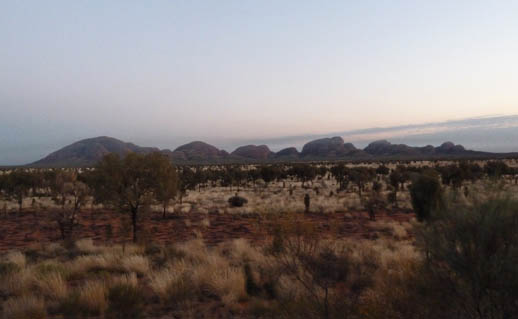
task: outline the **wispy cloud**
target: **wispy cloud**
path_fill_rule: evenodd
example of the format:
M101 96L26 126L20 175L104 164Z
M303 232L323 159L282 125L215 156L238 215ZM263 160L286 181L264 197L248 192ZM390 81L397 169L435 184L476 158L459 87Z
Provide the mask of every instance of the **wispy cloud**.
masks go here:
M334 136L342 136L346 142L350 142L359 147L363 147L374 140L385 139L395 143L405 143L410 145L419 146L430 144L437 145L450 140L464 145L469 148L486 151L505 152L518 150L518 115L507 115L503 116L491 116L448 121L385 127L378 127L314 135L306 135L282 137L266 140L262 139L233 141L228 144L250 143L257 144L261 143L269 145L272 149L277 150L290 146L295 146L300 149L306 142L318 138Z

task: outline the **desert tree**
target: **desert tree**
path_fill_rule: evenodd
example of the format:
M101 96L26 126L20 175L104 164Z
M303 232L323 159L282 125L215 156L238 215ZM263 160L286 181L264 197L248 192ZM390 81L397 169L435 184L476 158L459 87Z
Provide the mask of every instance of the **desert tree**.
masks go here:
M332 166L330 170L332 175L335 179L339 185L339 191L345 190L347 187L349 181L348 178L348 169L345 165L344 163L339 163L339 164Z
M511 171L509 167L505 162L501 161L489 161L485 164L484 169L485 172L489 178L499 178L503 175L508 175Z
M138 238L138 222L141 212L144 208L157 201L157 190L160 186L158 175L165 170L169 170L168 165L172 167L172 164L167 157L151 153L146 155L133 153L129 153L122 159L118 156L114 154L107 154L97 165L93 173L92 183L96 202L130 213L131 219L133 237L133 241L136 242Z
M372 180L374 175L372 170L366 167L357 167L353 168L348 171L348 176L349 180L357 186L360 199L362 199L362 192L366 184Z
M36 188L38 183L38 179L35 173L22 169L16 169L7 174L3 175L3 180L2 184L3 190L4 195L7 199L16 201L21 213L23 206L23 200Z
M398 167L392 171L389 176L389 182L393 189L393 193L390 196L395 207L398 207L397 194L401 187L407 179L407 174L404 173L402 167Z
M178 190L179 200L181 204L183 200L183 198L187 193L188 190L194 190L196 186L197 182L196 180L195 173L190 167L186 166L184 166L179 170L178 177Z
M78 223L77 216L81 209L87 202L91 193L90 194L90 189L85 182L84 177L78 174L78 172L74 170L58 170L51 173L53 174L47 174L47 180L46 184L50 189L53 201L60 206L60 209L55 210L53 213L53 217L56 222L57 223L63 240L72 234L75 227ZM67 206L67 200L71 204Z
M307 164L294 164L289 170L288 174L294 177L295 177L302 182L302 187L305 187L305 183L309 181L313 181L313 180L316 176L316 169L313 165Z
M386 166L383 164L376 168L376 174L385 176L389 174L390 173L390 169Z
M147 159L154 175L155 181L153 193L154 191L155 198L162 207L163 213L163 217L165 220L167 208L172 200L176 197L178 186L178 176L175 168L168 159L158 152L154 152L147 156Z

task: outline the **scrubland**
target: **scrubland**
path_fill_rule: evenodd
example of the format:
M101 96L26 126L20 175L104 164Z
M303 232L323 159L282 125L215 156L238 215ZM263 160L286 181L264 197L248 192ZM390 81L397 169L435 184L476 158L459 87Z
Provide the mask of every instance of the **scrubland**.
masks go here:
M4 318L430 318L513 318L518 316L518 232L518 188L515 176L484 177L441 187L441 202L425 220L414 214L411 191L414 180L409 179L399 185L394 202L386 199L395 192L387 177L377 176L378 190L372 180L360 188L352 183L340 190L338 181L329 173L305 182L289 177L266 183L260 179L235 185L204 184L189 190L166 207L165 219L160 205L148 205L140 216L140 240L133 244L128 230L129 216L88 200L78 214L75 232L63 240L49 214L72 205L70 201L63 201L61 207L52 198L44 196L24 198L25 211L17 212L17 203L4 200L0 240L0 307ZM237 194L248 201L241 207L232 207L227 200ZM383 205L370 208L368 201L374 197L383 199ZM304 200L306 193L311 200L307 209Z

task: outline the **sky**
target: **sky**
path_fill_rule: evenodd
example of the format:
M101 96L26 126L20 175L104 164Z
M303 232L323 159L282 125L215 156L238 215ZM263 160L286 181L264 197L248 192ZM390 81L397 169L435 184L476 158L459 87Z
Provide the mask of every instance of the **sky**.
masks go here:
M289 137L328 135L335 132L349 133L364 129L424 125L485 117L499 118L518 114L518 1L368 1L287 1L196 1L52 1L8 1L0 1L0 164L20 164L34 161L56 149L83 138L106 135L143 145L172 149L191 140L202 140L230 148L246 141L266 142ZM494 143L487 136L501 132L495 129L489 134L475 134L466 140L490 149ZM518 144L506 134L497 149L504 151L517 150ZM446 129L444 138L454 140L459 136Z

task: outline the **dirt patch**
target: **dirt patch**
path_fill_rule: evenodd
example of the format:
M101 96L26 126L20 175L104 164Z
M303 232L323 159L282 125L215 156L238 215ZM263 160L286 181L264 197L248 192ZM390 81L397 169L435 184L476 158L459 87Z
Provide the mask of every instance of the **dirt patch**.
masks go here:
M258 214L191 213L182 215L170 215L164 220L160 212L144 214L139 224L140 230L140 237L147 242L155 242L159 244L170 244L189 240L201 235L208 245L214 245L226 241L238 238L244 238L253 242L258 243L268 240L267 225L270 221ZM0 251L23 248L35 245L61 241L60 235L56 222L52 220L49 211L27 211L20 213L13 213L0 217ZM129 226L129 216L115 211L105 210L89 210L81 212L79 219L79 223L74 232L74 239L91 238L98 244L106 244L126 242L131 241L131 234ZM366 212L358 211L354 212L339 212L328 214L302 214L298 217L314 224L323 238L327 237L348 238L376 238L378 231L369 226L371 222ZM409 222L415 215L407 211L384 211L377 214L376 219L380 222Z

